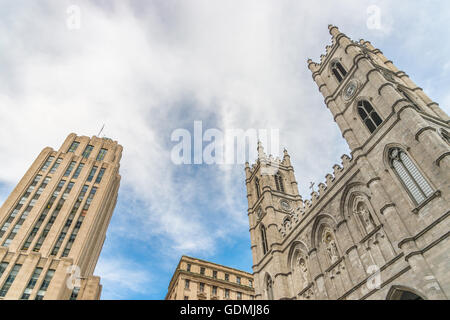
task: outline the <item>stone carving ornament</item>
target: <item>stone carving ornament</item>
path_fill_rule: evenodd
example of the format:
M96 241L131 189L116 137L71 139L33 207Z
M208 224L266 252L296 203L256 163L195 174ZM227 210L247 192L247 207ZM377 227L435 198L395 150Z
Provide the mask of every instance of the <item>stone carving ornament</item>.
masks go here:
M373 221L372 217L370 213L366 207L364 207L359 211L356 213L359 215L363 225L366 230L367 233L369 233L374 229L375 225Z
M322 241L325 245L325 248L328 256L332 264L338 260L339 256L336 243L333 235L331 231L330 230L326 230L325 232L324 230L324 235Z
M307 277L308 268L307 268L305 259L303 257L299 257L298 261L298 265L301 276L303 281L303 284L305 287L308 282Z

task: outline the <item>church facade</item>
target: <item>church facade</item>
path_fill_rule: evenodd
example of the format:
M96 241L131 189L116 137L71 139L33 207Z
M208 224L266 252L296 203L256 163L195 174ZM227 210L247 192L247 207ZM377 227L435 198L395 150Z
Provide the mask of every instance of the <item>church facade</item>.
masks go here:
M326 104L349 146L352 155L343 155L341 164L336 164L324 183L318 184L318 191L313 191L310 200L303 200L299 192L290 157L285 149L283 159L275 159L266 155L262 146L258 145L258 160L250 167L247 163L245 167L251 242L256 299L448 299L450 295L450 255L449 231L450 227L450 123L448 115L434 102L404 72L399 69L368 41L353 41L334 26L329 26L332 42L318 64L308 59L308 66Z

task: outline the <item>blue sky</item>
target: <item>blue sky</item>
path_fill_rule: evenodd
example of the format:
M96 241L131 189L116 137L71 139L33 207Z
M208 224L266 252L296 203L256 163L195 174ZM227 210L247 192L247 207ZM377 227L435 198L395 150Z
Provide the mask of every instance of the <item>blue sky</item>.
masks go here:
M348 148L324 103L306 65L307 57L317 61L331 40L326 26L333 23L354 40L367 39L378 48L449 113L450 47L448 28L450 5L445 1L340 1L324 0L313 2L288 0L274 1L182 1L164 0L142 1L55 1L0 0L0 169L0 204L4 200L41 150L48 145L57 149L70 132L92 136L106 123L105 134L124 146L121 168L122 181L118 201L95 274L102 277L103 299L164 299L171 276L181 255L186 254L251 272L252 261L248 228L246 196L243 165L174 165L169 154L174 145L170 138L172 132L180 128L192 131L195 120L202 121L204 128L279 129L281 148L286 147L290 153L303 199L309 198L309 182L322 182ZM66 11L73 5L80 9L79 29L68 28L67 21L73 16ZM379 9L380 26L374 29L367 20L373 18L372 5Z

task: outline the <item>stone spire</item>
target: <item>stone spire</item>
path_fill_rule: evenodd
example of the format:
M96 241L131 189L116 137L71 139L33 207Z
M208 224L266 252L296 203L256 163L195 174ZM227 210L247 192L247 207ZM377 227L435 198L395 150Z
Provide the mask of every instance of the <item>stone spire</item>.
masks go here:
M291 166L290 157L286 148L283 151L283 164L286 166Z
M267 156L265 152L264 151L264 147L262 146L262 142L260 141L258 141L258 145L257 149L258 153L258 159L266 159Z

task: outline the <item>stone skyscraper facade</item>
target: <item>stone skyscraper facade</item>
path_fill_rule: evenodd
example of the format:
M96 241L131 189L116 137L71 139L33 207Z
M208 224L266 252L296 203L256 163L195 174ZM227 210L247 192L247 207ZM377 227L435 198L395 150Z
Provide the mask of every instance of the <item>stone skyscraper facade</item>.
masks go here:
M0 209L0 299L50 299L54 300L67 299L99 299L101 292L100 278L93 275L94 270L104 242L106 233L117 199L120 181L119 168L123 148L115 141L105 138L79 136L71 133L58 151L47 147L41 152L15 188Z
M449 241L450 221L450 132L448 115L415 84L406 73L400 70L367 40L353 41L334 26L329 26L332 42L318 64L308 59L308 65L328 108L350 148L352 156L342 155L342 163L334 166L332 171L311 195L311 200L303 200L299 192L290 157L286 150L282 159L274 159L266 155L261 145L257 148L259 156L252 168L247 164L245 168L256 299L448 299L450 295L450 245Z

